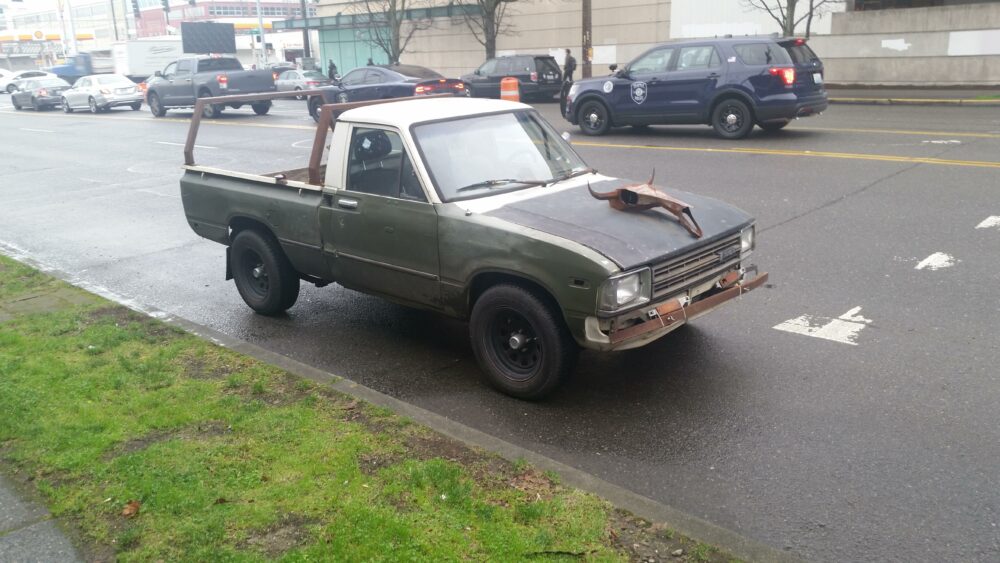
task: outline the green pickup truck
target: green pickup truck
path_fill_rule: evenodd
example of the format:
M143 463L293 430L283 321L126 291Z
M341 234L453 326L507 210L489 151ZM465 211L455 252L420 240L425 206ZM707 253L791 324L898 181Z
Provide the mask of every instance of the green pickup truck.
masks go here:
M702 314L761 285L768 278L746 262L754 249L754 219L739 209L708 197L607 177L588 167L572 148L531 106L505 101L447 97L324 106L309 168L263 174L229 171L197 165L192 157L198 122L193 120L181 189L188 224L199 235L227 246L227 274L247 304L261 315L281 314L295 304L301 280L321 286L334 282L351 289L469 321L472 346L487 381L506 394L525 399L542 398L572 374L580 347L601 351L625 350L648 344ZM200 103L230 103L228 97Z

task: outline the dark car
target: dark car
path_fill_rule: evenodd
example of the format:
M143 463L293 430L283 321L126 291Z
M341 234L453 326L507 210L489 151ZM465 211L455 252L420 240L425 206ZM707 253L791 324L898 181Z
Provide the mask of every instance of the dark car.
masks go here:
M319 88L323 92L322 101L320 96L311 97L309 103L309 111L313 118L318 120L318 107L325 103L341 103L437 94L469 95L464 82L459 79L449 79L430 69L413 65L394 64L369 66L357 68L349 72L331 86Z
M59 106L62 102L62 93L71 88L69 83L59 78L33 78L21 81L18 85L18 90L10 94L13 107L18 111L27 105L38 111Z
M461 77L474 97L500 98L500 81L507 76L519 79L520 95L525 99L551 99L561 91L562 75L558 63L551 55L514 55L489 59L474 72Z
M577 81L569 89L562 110L564 117L588 135L604 135L612 126L666 124L710 124L721 137L729 139L743 138L751 132L755 124L768 131L780 130L793 119L819 114L828 107L828 96L823 84L823 64L802 38L744 37L667 43L654 47L620 69L611 66L614 75Z

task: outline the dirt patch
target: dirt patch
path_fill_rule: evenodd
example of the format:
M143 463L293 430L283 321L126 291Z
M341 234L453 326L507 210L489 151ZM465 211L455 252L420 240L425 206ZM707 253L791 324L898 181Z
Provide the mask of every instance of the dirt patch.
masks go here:
M358 457L357 462L358 467L361 472L367 475L373 475L382 469L400 462L406 457L401 454L387 453L375 453L363 454Z
M221 421L203 421L196 424L183 428L171 430L155 430L139 437L131 439L107 452L103 457L107 461L128 454L142 451L155 444L170 440L175 438L184 440L203 439L219 436L232 432L231 426Z
M236 547L243 549L250 549L263 552L269 558L275 558L289 551L305 544L310 538L309 526L316 524L316 520L293 514L288 514L275 524L264 530L254 532Z
M405 444L409 456L422 461L439 458L455 462L464 466L477 485L486 488L509 487L516 474L513 464L499 456L476 450L458 441L437 434L411 434L406 437Z
M130 324L138 324L147 338L158 339L180 336L182 332L153 318L120 306L107 306L90 311L86 316L86 324L90 325L107 323L121 328L126 327Z
M728 563L736 560L732 556L717 549L695 541L674 532L662 524L652 524L625 511L616 508L609 516L609 534L619 549L629 557L630 561L647 562L671 562Z

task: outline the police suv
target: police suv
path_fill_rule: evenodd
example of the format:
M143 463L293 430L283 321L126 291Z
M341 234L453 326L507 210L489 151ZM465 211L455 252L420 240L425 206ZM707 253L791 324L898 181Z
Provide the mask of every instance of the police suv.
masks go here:
M603 135L613 126L643 126L657 124L710 124L721 137L729 139L743 138L751 132L755 124L768 131L779 130L796 118L819 114L828 107L828 96L823 84L823 64L802 38L744 37L675 42L654 47L620 69L612 64L612 76L579 80L570 86L562 108L563 116L589 135Z

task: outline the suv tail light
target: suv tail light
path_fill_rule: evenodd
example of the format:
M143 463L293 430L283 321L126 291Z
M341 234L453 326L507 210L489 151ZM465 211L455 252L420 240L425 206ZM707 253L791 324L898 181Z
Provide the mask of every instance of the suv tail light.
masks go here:
M48 96L48 92L47 89L43 88L41 90L40 88L38 95L43 97Z
M537 82L538 80L538 73L536 72L531 72L530 75L530 80L533 82Z
M795 68L781 68L773 67L769 69L770 74L774 76L779 76L785 85L792 85L795 80Z
M228 76L223 74L219 74L216 78L220 88L223 89L228 89Z

